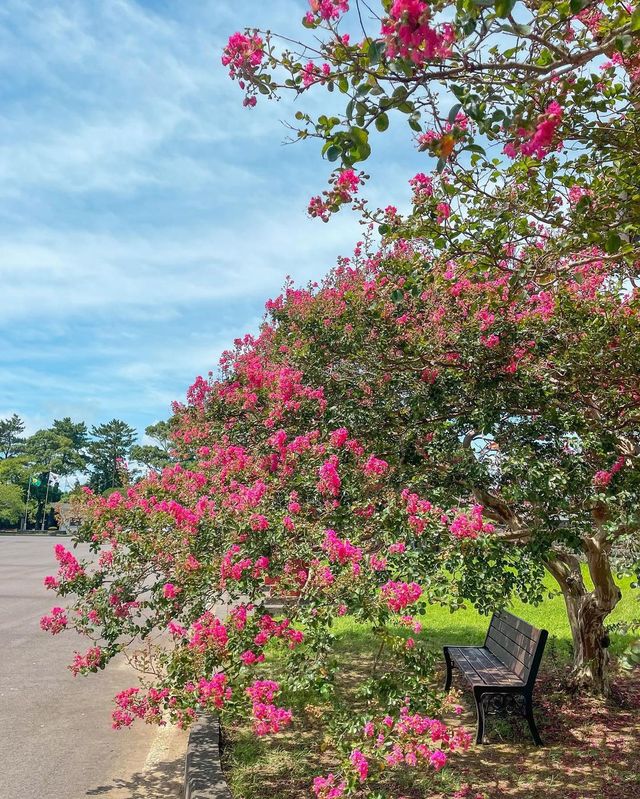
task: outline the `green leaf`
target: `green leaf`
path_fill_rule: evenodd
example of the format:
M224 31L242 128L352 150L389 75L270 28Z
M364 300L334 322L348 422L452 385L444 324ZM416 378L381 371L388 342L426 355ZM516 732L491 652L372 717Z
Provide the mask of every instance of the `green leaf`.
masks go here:
M368 132L362 128L357 127L353 127L349 129L349 133L353 141L359 143L367 143L368 139Z
M416 116L412 114L408 120L409 127L415 132L422 132L422 127Z
M611 231L608 236L605 245L605 250L608 254L612 254L616 253L619 249L621 244L621 238L615 231Z
M457 115L463 106L459 102L450 109L448 116L448 121L451 125L454 123Z
M336 145L332 145L327 149L326 154L327 160L331 162L335 162L342 154L342 149Z
M484 148L479 145L475 144L470 144L464 147L463 147L461 151L468 151L473 153L477 153L485 157L486 157L486 152Z
M638 7L633 13L631 17L630 28L632 32L640 31L640 7Z
M382 113L376 118L375 122L375 126L378 131L382 132L388 129L389 125L389 118L386 113Z
M339 89L341 93L347 93L349 89L349 85L347 80L345 76L341 76L339 79L337 84Z
M446 165L446 160L442 158L439 158L436 165L436 172L441 173L444 169Z
M497 0L495 3L495 7L497 16L501 18L507 18L510 14L516 4L516 0Z
M376 41L371 42L369 46L368 53L368 57L370 65L375 65L379 63L384 53L385 46L383 41Z
M616 38L614 44L617 50L621 52L625 52L632 46L634 41L634 37L629 34L623 34L625 35Z
M577 14L585 8L589 4L590 0L570 0L570 8L573 15Z
M378 226L378 231L381 235L385 235L390 231L390 227L389 225L385 223Z
M590 208L591 204L591 198L587 195L581 197L575 207L575 211L578 213L584 213Z

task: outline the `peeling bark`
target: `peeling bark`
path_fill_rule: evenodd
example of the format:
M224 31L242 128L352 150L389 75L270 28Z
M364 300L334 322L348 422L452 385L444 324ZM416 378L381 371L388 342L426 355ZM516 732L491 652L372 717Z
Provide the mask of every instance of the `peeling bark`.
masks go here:
M610 544L596 535L584 540L584 550L589 571L594 586L594 590L589 590L584 581L580 566L580 561L575 555L563 552L555 552L547 562L547 568L557 581L563 593L573 640L573 664L571 678L572 686L577 689L585 689L606 695L610 692L609 659L609 639L604 622L621 598L621 593L614 580L609 558Z

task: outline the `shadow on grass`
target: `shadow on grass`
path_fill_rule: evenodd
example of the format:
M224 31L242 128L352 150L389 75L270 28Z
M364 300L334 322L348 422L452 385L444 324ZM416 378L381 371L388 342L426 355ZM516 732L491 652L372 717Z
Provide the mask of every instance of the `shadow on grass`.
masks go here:
M125 779L115 778L108 784L100 785L86 791L85 796L91 796L106 797L106 799L179 799L182 795L184 768L184 756L176 759L160 763L142 772L138 772Z

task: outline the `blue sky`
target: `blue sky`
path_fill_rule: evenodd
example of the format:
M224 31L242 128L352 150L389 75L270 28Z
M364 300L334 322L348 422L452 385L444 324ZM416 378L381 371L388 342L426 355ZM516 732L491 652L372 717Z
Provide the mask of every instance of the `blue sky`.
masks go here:
M282 146L287 133L281 123L295 111L292 97L278 103L259 102L254 110L242 109L242 94L220 63L220 52L229 34L250 24L296 35L307 0L104 0L4 0L0 5L0 368L0 418L17 411L27 422L29 433L64 415L95 424L118 416L139 429L168 415L172 399L182 399L193 378L215 367L220 353L237 336L257 329L266 298L277 295L288 273L298 282L320 277L360 236L354 215L341 214L327 225L305 218L307 198L323 189L330 166L322 162L316 142ZM381 147L368 167L373 177L368 193L374 203L405 205L409 198L407 178L427 165L411 146L408 130L398 123L381 139ZM314 110L327 96L299 100L296 106Z

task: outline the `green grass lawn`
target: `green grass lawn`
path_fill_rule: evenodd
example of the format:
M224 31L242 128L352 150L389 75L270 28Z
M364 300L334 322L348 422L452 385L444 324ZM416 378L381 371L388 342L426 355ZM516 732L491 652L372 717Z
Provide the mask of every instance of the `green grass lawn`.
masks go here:
M447 644L459 644L482 645L489 623L489 616L482 615L471 606L452 613L447 609L433 604L422 619L424 630L424 639L438 649ZM546 576L545 585L551 597L544 600L542 604L535 606L516 600L507 609L536 627L548 630L550 638L547 647L562 660L568 659L571 651L571 634L563 598L558 592L557 585L551 576ZM640 592L631 588L632 578L624 578L617 581L622 591L622 599L607 620L607 625L623 622L629 622L640 619ZM348 617L337 621L335 631L337 635L360 638L362 647L366 648L370 640L367 626L358 624ZM618 656L637 635L619 633L614 631L611 636L611 653ZM585 579L590 584L585 566ZM352 639L349 646L358 643Z
M536 626L549 630L550 637L542 664L536 701L539 727L547 746L538 749L530 744L527 730L497 719L491 729L493 746L472 748L436 776L429 771L412 772L395 786L396 794L407 799L442 799L463 788L464 796L479 796L483 799L540 799L635 799L640 790L634 763L640 762L640 726L635 709L640 701L640 673L618 674L618 699L614 702L583 696L578 703L564 688L562 675L567 673L571 652L571 636L563 600L551 578L545 583L551 595L536 607L517 601L510 606L510 611ZM234 799L308 799L313 776L336 769L330 751L320 752L317 746L323 728L312 716L277 735L258 739L247 722L225 728L224 770ZM423 618L424 629L419 638L438 651L445 643L482 644L490 620L471 607L451 613L440 606L431 606ZM340 654L344 672L356 686L371 660L375 640L370 627L345 616L335 621L336 649ZM630 622L640 617L639 593L630 588L631 579L618 581L624 596L607 623ZM473 729L476 720L472 703L463 698L464 716L447 720ZM611 650L614 656L622 652L633 636L612 631ZM442 674L433 675L439 685Z

